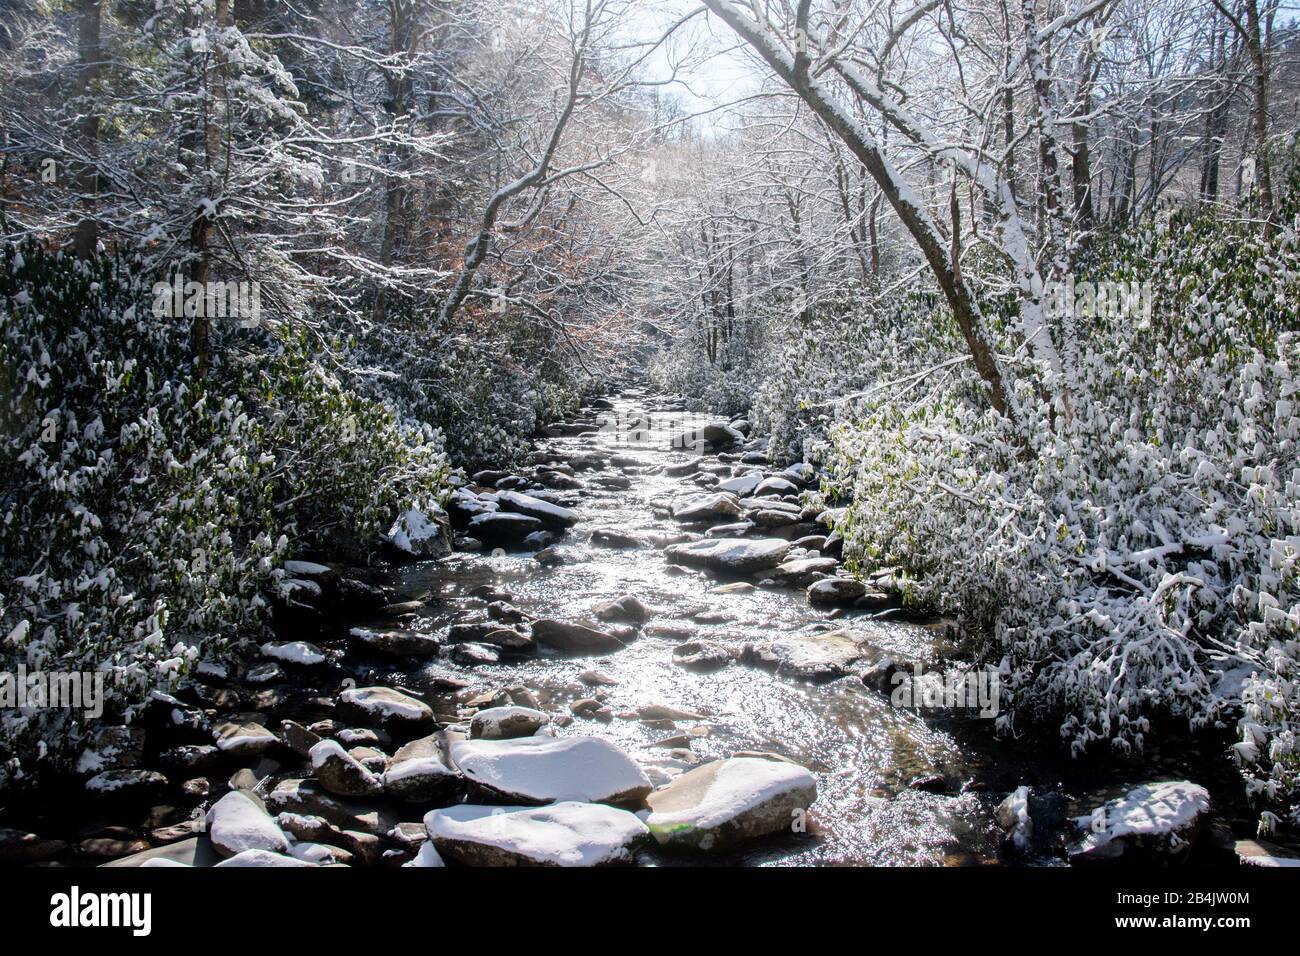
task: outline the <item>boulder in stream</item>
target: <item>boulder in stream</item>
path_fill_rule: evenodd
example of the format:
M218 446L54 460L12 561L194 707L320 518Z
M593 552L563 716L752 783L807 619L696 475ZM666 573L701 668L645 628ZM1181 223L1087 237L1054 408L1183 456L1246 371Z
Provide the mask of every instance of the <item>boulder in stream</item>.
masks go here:
M567 801L543 807L502 807L463 805L430 812L424 819L430 839L438 852L473 866L559 866L582 867L632 863L632 847L649 833L645 825L632 813L604 805Z
M665 549L665 558L673 563L706 568L710 570L735 573L746 573L775 567L783 561L791 545L783 539L773 538L741 539L737 538L715 538L673 545Z

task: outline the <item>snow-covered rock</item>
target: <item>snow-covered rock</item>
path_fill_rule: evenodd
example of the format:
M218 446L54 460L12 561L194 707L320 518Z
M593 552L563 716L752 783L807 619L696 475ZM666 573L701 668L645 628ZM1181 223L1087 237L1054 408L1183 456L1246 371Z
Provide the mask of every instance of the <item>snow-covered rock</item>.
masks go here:
M742 498L752 495L762 481L764 476L761 471L754 471L747 474L722 480L715 487L716 491L729 493Z
M286 642L269 642L262 645L261 650L262 655L276 661L301 666L315 666L327 662L327 655L316 645L303 641L288 641Z
M214 804L206 816L207 831L213 845L222 856L230 857L249 850L258 850L280 853L287 852L289 844L288 839L257 798L242 790L232 790Z
M413 859L402 865L406 868L440 868L445 867L444 861L431 841L427 841L420 846Z
M707 850L718 849L746 840L792 830L817 797L816 779L805 769L790 762L753 757L736 757L712 762L685 773L646 798L651 811L644 819L651 833L661 844Z
M449 799L463 787L462 776L447 764L438 735L431 735L411 741L397 750L390 765L383 775L384 788L389 795L408 802L431 803Z
M439 556L450 552L450 521L445 511L437 505L432 505L424 509L412 508L401 514L390 529L387 536L389 543L399 551L410 556L422 558Z
M213 727L214 744L222 753L240 757L254 756L259 755L279 744L279 738L264 726L254 721L225 721Z
M1020 786L1007 797L998 807L995 812L995 817L1014 849L1020 852L1027 852L1031 846L1033 834L1033 822L1030 812L1029 802L1030 790L1029 786Z
M571 509L554 504L533 496L514 491L499 491L496 496L499 507L505 512L522 514L537 519L547 526L555 528L567 528L579 522L578 514Z
M484 709L475 714L470 722L469 737L473 739L507 739L530 736L550 721L549 715L542 711L531 708L515 706L501 706Z
M732 573L745 573L775 567L783 561L790 547L789 542L775 538L746 539L730 538L716 538L672 545L665 549L665 556L670 562Z
M369 770L351 755L336 741L326 739L314 745L309 753L314 775L325 789L333 793L345 796L371 796L382 792L384 788L381 779Z
M786 478L778 476L771 476L760 482L753 492L755 497L780 497L786 495L798 494L799 489L795 484Z
M743 511L736 496L728 493L711 493L699 495L691 495L673 502L671 509L672 516L676 521L685 522L720 521L739 517Z
M594 866L632 862L632 846L647 835L647 828L634 814L603 805L577 802L560 802L546 807L499 807L464 805L429 812L424 821L432 842L440 852L470 865L489 866L518 865L562 866Z
M385 687L368 687L364 688L350 688L339 694L339 701L345 711L353 711L363 718L376 722L386 730L406 732L418 731L433 725L434 714L427 704L407 694Z
M145 731L139 727L116 726L100 728L92 735L89 742L77 758L74 769L78 774L95 774L110 770L125 770L137 768L143 756L145 740Z
M313 867L317 864L280 853L257 849L249 849L241 852L217 864L216 867L246 867L255 868L278 867Z
M377 629L361 627L353 627L349 633L351 638L367 648L386 655L404 657L430 657L438 655L442 643L434 635L422 632L394 629Z
M451 761L469 781L495 798L522 803L542 803L567 800L616 804L637 802L651 790L650 782L638 765L621 750L606 739L593 737L530 737L505 740L459 740L450 745Z
M832 573L837 569L838 563L834 559L825 557L805 557L784 562L771 571L771 577L780 583L795 586L802 586L813 582L821 576Z
M490 542L518 542L534 532L543 530L544 526L540 520L532 516L516 513L498 511L480 514L471 519L467 527L467 533L481 541Z
M808 585L807 594L810 604L817 606L830 606L851 604L866 594L867 589L863 583L852 578L840 577L828 577Z
M1175 862L1185 859L1210 811L1210 796L1203 786L1184 781L1164 781L1140 786L1075 820L1076 827L1083 835L1070 852L1070 861L1075 864L1143 860Z

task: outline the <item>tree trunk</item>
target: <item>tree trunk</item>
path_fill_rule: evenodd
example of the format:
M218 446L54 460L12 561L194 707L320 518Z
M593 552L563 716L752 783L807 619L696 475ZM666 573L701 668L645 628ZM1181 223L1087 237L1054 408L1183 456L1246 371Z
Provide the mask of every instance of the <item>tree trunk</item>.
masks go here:
M77 187L82 208L82 216L76 228L73 245L77 258L86 259L94 255L98 242L99 230L94 211L99 185L97 165L100 121L98 112L90 103L95 83L102 71L102 11L101 0L78 0L78 79L79 93L83 101L83 115L79 130L81 147L87 158L77 176Z

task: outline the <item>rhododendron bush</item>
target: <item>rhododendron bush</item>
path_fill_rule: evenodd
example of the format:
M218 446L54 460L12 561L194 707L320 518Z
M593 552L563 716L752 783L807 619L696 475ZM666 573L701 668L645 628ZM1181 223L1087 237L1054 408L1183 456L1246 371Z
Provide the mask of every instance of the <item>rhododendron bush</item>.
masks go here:
M844 417L833 433L833 493L852 500L842 526L848 557L860 567L896 566L903 570L910 601L959 612L981 638L980 655L1003 671L1006 730L1027 717L1052 719L1077 753L1100 741L1125 751L1143 747L1164 718L1178 718L1194 729L1237 722L1241 738L1234 751L1252 795L1295 814L1299 770L1293 730L1299 705L1300 593L1295 560L1300 546L1300 417L1295 413L1300 370L1300 250L1295 232L1286 230L1271 242L1201 220L1175 221L1102 246L1093 278L1152 282L1152 315L1079 321L1077 365L1065 408L1044 398L1058 385L1022 358L1015 367L1017 419L998 417L981 401L973 371L915 363L907 387L881 388L865 409Z

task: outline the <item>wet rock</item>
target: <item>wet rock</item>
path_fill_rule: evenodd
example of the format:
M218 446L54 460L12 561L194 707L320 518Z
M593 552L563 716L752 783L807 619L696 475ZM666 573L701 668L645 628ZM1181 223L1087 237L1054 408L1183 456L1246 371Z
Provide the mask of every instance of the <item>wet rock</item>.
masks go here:
M324 651L315 645L304 641L288 641L286 642L269 642L262 645L260 650L263 656L278 662L297 666L310 667L324 664L328 659Z
M61 840L42 838L36 834L12 828L0 827L0 864L20 866L35 863L46 860L67 850L67 843Z
M745 573L775 567L781 563L789 549L789 542L775 538L747 539L722 538L672 545L665 550L665 558L673 563L706 568L710 570L737 573Z
M720 595L753 593L755 587L753 583L741 581L737 581L722 585L719 585L709 589L708 593Z
M96 837L81 841L77 846L78 855L91 860L110 860L140 853L149 849L149 842L138 838L132 839L108 837Z
M453 763L472 784L495 799L528 804L570 800L615 804L639 802L650 790L650 783L638 765L608 740L592 737L531 737L503 741L463 740L450 743L450 755Z
M785 477L773 476L765 479L758 484L753 494L757 497L781 497L787 495L798 495L799 487Z
M467 526L468 533L482 541L489 543L505 543L520 542L531 533L543 530L543 523L538 519L524 514L504 512L490 512L475 516Z
M813 483L816 478L816 471L809 463L801 462L789 466L779 473L779 477L797 485L806 486Z
M261 800L245 791L232 791L215 803L206 816L207 834L217 852L224 857L231 857L247 850L261 850L279 853L287 851L289 844L288 839L268 813Z
M620 650L626 646L626 642L612 634L579 623L550 619L540 619L532 625L532 636L537 642L567 654L601 654Z
M752 665L774 670L780 675L797 679L816 681L830 680L844 675L850 665L862 657L863 647L848 634L842 632L794 634L768 642L746 646L742 652L742 660Z
M730 538L743 537L755 528L755 524L751 521L745 521L716 525L707 529L704 534L710 538Z
M452 625L447 632L447 641L453 644L467 642L490 645L514 652L527 652L533 650L535 645L534 639L498 621L470 621Z
M798 539L793 542L793 547L819 552L822 551L826 544L826 535L807 535Z
M633 847L648 834L647 828L634 814L607 806L576 802L561 802L547 807L496 807L467 805L432 811L424 819L431 841L438 852L472 866L594 866L631 863Z
M156 771L141 769L132 770L107 770L95 775L86 781L85 788L90 794L100 798L112 798L116 800L130 800L147 801L158 797L166 790L168 783L167 777Z
M534 556L534 560L544 567L555 567L580 563L587 559L587 555L583 552L572 549L552 546L537 552Z
M784 527L796 524L799 520L798 516L785 511L772 509L759 509L748 512L747 517L754 526L760 528L771 528Z
M717 643L705 641L689 641L676 647L673 652L673 662L686 669L698 672L709 672L717 670L731 663L732 657L729 649Z
M541 711L524 707L511 706L489 708L476 713L470 722L469 735L470 739L506 739L530 736L542 727L549 723L549 715Z
M1186 781L1164 781L1136 787L1120 798L1096 808L1090 815L1077 818L1075 824L1081 837L1068 853L1071 864L1148 862L1175 863L1185 861L1210 813L1210 796L1203 787Z
M103 864L107 868L171 866L202 867L213 866L222 859L206 835L197 835L166 846L149 849Z
M239 757L258 756L274 748L279 742L279 738L259 722L252 720L236 720L218 723L212 730L216 746L224 754Z
M334 794L345 796L373 796L383 791L383 782L337 742L330 740L323 740L311 748L310 755L313 774L325 789Z
M771 577L779 583L794 586L805 586L816 581L822 576L833 572L838 568L838 564L834 559L821 557L811 557L787 561L772 570Z
M642 548L646 546L645 540L634 534L623 532L616 529L599 528L592 531L590 541L594 546L617 549L627 548L629 549Z
M713 422L694 429L687 430L675 436L672 440L672 447L676 449L686 449L706 452L722 450L743 442L744 435L726 423L720 422Z
M165 751L159 755L159 761L163 769L188 773L210 769L217 763L220 757L220 752L216 747L209 745L181 745Z
M503 601L494 601L488 605L487 610L488 615L492 620L509 624L523 623L532 620L532 616L521 610Z
M716 487L718 491L733 494L740 498L747 497L753 494L763 480L763 475L761 471L756 471L733 478L729 478L719 482Z
M685 773L646 798L651 812L644 820L651 833L661 844L704 850L715 850L772 834L790 832L793 824L800 821L817 796L816 781L808 770L788 762L742 757L711 762Z
M692 459L684 463L676 464L671 464L664 467L663 471L666 476L676 478L689 476L699 471L701 462L697 459Z
M593 614L599 619L604 621L635 624L642 624L650 617L651 611L643 602L633 595L628 594L618 598L599 603L593 609Z
M421 632L392 629L374 629L354 626L349 632L351 639L370 650L391 656L402 657L432 657L438 654L442 645L435 635Z
M279 782L267 797L267 804L276 811L306 816L319 816L344 831L355 831L382 836L400 822L389 810L329 793L316 780L287 779Z
M546 526L562 530L577 523L578 517L576 512L533 496L514 491L500 491L496 497L499 506L504 512L522 514L536 519Z
M455 663L468 667L484 665L494 665L500 663L501 659L500 649L494 646L473 642L456 643L452 648L450 656Z
M836 606L852 604L867 593L864 583L851 578L839 577L832 577L817 581L808 586L807 593L810 604L817 606Z
M321 741L321 737L295 721L291 720L283 720L280 726L282 740L287 747L299 756L305 759L310 759L311 748Z
M263 685L283 681L287 676L284 670L277 663L267 662L255 666L249 669L245 676L246 683L253 685Z
M614 678L598 670L590 669L581 672L578 676L580 681L590 686L617 686L619 682Z
M635 713L638 718L645 721L701 720L705 718L704 714L694 711L669 705L657 704L639 706Z
M339 697L340 708L346 715L351 714L366 722L379 726L391 733L408 735L417 734L430 728L434 721L434 715L428 705L411 696L387 687L348 688Z
M863 684L881 694L888 695L902 681L895 676L900 674L906 675L906 671L901 668L891 657L885 656L873 664L861 674Z
M945 778L938 774L925 774L912 778L906 786L911 790L939 795L951 793L951 788Z
M614 719L613 711L599 700L592 698L584 698L570 702L569 709L574 716L584 719L598 720L607 724Z
M743 511L735 495L721 493L713 494L694 495L673 502L670 510L674 520L685 523L704 522L716 522L740 517Z

